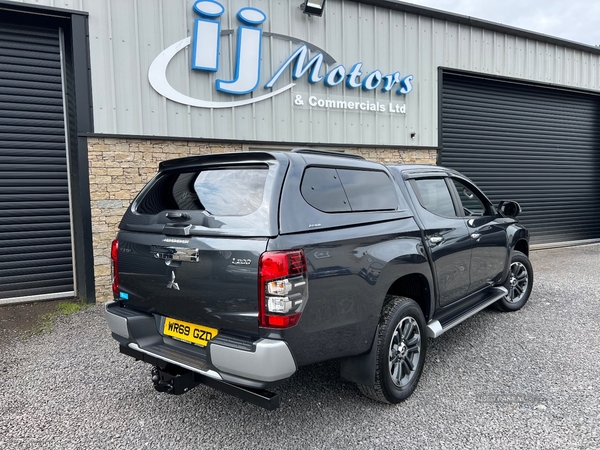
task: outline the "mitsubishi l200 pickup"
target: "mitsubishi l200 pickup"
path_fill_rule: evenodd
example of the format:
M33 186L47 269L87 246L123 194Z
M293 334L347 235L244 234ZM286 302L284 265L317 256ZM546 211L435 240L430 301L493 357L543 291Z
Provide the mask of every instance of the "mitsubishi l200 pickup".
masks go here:
M302 366L334 359L340 360L341 376L356 383L363 394L380 402L397 403L409 397L417 386L425 360L428 338L436 338L491 304L501 311L516 311L524 306L532 291L533 273L529 258L529 232L515 219L522 209L515 201L505 201L496 206L467 178L454 170L436 166L402 165L385 166L354 155L299 148L291 152L264 151L190 157L161 162L158 173L137 196L125 214L111 252L113 301L105 305L105 317L122 353L152 365L151 378L157 391L180 395L201 383L269 409L277 408L281 399L271 390L291 377Z

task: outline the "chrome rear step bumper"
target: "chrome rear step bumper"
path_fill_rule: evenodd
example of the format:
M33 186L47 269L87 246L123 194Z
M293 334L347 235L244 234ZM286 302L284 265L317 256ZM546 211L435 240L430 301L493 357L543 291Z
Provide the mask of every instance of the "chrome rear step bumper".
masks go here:
M121 352L176 374L177 376L165 375L171 382L185 385L188 389L200 383L231 394L268 409L277 407L274 395L264 390L279 384L295 373L298 368L286 342L272 339L245 339L220 333L204 347L180 341L162 334L165 318L159 315L143 313L123 306L118 302L110 302L105 305L105 317L114 337L121 346ZM194 374L191 378L168 368L174 366Z

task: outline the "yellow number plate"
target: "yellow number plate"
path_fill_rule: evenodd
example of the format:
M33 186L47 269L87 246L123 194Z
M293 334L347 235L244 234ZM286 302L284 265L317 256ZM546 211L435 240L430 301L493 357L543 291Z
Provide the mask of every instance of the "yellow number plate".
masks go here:
M216 329L191 323L181 321L170 318L166 318L163 330L164 334L188 342L202 346L206 346L209 340L217 336L218 330Z

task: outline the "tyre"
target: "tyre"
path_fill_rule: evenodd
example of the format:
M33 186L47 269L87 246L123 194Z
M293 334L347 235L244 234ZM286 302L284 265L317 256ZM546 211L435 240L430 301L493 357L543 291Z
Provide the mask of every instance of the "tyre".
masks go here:
M514 251L511 261L509 275L504 286L508 291L507 295L493 305L499 310L506 312L520 310L527 302L531 293L533 285L533 270L530 261L526 255L518 251Z
M426 354L427 343L426 324L425 319L420 307L414 300L402 297L388 296L386 305L383 309L376 338L377 351L375 373L375 386L358 385L361 392L368 397L380 402L393 404L401 402L410 396L416 388L421 375Z

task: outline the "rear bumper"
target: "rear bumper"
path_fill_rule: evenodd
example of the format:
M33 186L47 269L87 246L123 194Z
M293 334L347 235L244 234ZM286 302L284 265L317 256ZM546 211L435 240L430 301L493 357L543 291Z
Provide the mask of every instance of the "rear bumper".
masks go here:
M276 385L288 378L296 371L297 367L288 346L284 341L268 339L246 340L237 337L220 334L208 343L206 348L182 342L161 334L164 317L144 313L123 307L117 302L110 302L105 305L105 317L115 339L123 346L148 356L150 360L178 366L216 380L220 380L246 387L262 389Z

